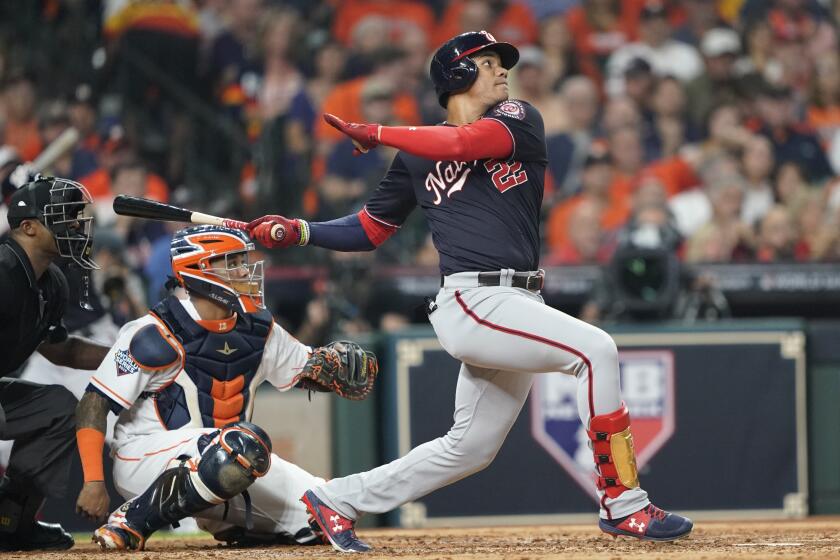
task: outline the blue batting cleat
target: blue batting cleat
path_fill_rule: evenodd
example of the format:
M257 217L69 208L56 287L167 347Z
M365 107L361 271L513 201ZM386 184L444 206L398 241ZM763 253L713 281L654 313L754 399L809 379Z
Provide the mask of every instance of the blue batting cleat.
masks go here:
M368 552L372 547L359 539L355 533L355 521L345 517L330 508L320 500L313 491L307 490L301 498L312 518L334 549L340 552Z
M602 531L615 537L620 536L632 537L647 541L657 541L661 542L677 540L686 536L690 533L693 527L693 522L689 519L676 514L664 511L651 504L635 513L619 519L611 520L600 519L599 527Z

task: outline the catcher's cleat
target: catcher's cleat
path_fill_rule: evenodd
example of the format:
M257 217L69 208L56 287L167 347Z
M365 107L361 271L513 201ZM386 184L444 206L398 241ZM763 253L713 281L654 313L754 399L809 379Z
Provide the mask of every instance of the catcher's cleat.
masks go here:
M321 501L313 491L309 490L304 493L301 499L325 538L327 539L334 549L340 552L368 552L372 547L360 540L355 533L355 521L345 517L334 511Z
M676 514L664 511L650 504L637 512L622 518L614 520L599 520L599 527L602 531L615 537L620 536L625 536L637 538L641 540L665 542L679 539L688 536L693 527L693 522L689 519Z
M122 526L114 524L106 524L95 530L92 537L92 541L100 546L100 550L142 550L146 541L138 534Z

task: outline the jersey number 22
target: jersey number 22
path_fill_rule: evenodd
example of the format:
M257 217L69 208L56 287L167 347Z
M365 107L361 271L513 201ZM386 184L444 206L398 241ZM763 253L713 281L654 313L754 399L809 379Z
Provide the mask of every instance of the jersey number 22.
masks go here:
M491 178L497 190L503 193L509 189L524 183L527 181L527 174L522 168L521 162L514 162L510 163L492 159L486 161L484 165L487 172L491 174Z

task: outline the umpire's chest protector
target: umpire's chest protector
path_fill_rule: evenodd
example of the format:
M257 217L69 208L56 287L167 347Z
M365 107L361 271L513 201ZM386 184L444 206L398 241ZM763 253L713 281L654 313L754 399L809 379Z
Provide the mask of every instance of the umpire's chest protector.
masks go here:
M153 396L162 423L170 430L190 424L195 427L219 427L231 422L248 419L256 374L272 327L272 316L266 311L238 316L234 328L226 332L212 332L198 324L174 296L170 296L153 308L152 313L162 321L183 346L186 355L183 370L172 384ZM194 417L197 411L201 419Z

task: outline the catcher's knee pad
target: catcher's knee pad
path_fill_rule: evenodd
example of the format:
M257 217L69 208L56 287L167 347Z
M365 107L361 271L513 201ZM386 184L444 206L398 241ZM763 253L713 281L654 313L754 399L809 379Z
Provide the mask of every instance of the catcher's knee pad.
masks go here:
M591 418L588 434L592 442L592 447L595 461L599 474L597 482L598 488L604 491L608 497L615 498L628 489L635 488L639 486L633 439L630 429L630 415L623 402L621 408L609 414L595 416Z
M271 464L271 442L267 434L259 427L249 422L240 421L225 425L218 433L208 434L211 438L205 447L199 460L197 469L199 477L209 491L224 501L243 492L258 478L266 474Z

